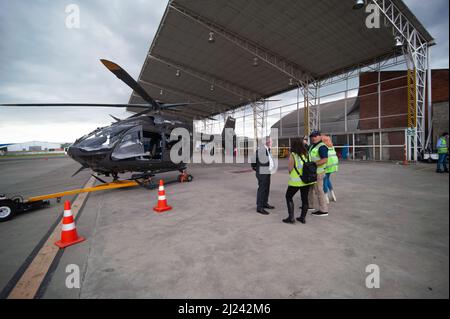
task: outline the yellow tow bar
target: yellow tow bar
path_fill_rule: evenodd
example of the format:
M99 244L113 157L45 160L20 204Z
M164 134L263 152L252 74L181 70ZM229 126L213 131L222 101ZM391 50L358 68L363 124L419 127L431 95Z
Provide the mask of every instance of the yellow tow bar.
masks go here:
M104 190L115 189L129 187L137 186L140 184L135 181L119 181L114 182L101 184L96 186L78 189L71 190L57 193L50 194L38 196L28 198L27 203L35 202L55 198L59 199L65 196L77 194L82 193L92 192Z

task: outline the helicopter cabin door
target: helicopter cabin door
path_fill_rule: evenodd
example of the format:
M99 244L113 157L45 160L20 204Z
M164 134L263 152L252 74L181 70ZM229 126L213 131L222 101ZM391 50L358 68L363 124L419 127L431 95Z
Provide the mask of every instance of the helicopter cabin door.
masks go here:
M160 162L162 158L162 139L160 134L155 132L144 131L141 126L136 126L127 131L123 136L120 142L113 152L112 157L113 160L119 160L132 159L142 161Z
M154 162L161 162L163 155L163 142L162 137L160 133L143 130L143 139L144 155L141 160L148 160Z

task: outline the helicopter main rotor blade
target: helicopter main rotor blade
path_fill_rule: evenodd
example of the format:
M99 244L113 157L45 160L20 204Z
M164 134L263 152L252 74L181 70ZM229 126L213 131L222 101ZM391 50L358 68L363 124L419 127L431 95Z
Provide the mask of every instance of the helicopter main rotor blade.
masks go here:
M106 104L84 103L27 103L25 104L0 104L0 106L13 107L121 107L119 108L126 107L145 108L145 110L132 115L126 119L135 118L156 111L153 107L147 104ZM191 104L200 104L198 103L176 103L172 104L162 104L160 110L162 111L166 110L176 112L183 112L187 113L190 111L185 111L174 109L176 107L183 106ZM122 120L111 115L110 116L118 122L122 121ZM211 120L217 120L211 117L206 117Z
M168 108L180 106L198 105L213 104L220 104L220 102L183 102L185 103L182 102L178 103L160 103L162 109L163 108Z
M0 106L17 107L121 107L119 108L128 107L133 107L142 108L153 109L150 105L146 104L128 104L124 103L120 104L109 104L87 103L25 103L23 104L0 104Z
M176 109L166 108L162 108L162 109L157 111L153 110L145 110L137 113L127 118L128 119L136 118L141 116L144 115L151 114L149 113L165 112L184 113L192 115L195 117L201 117L201 115L188 112ZM217 121L215 118L209 117L205 117L210 120Z
M131 88L141 97L147 102L152 105L154 109L159 109L160 105L143 89L141 85L136 82L125 70L115 63L105 59L99 59L105 67Z
M121 122L122 120L110 114L108 115L115 120L117 122Z
M150 109L149 110L145 110L132 115L126 118L129 119L130 119L138 117L142 115L145 115L151 112L153 112L156 110Z
M201 104L199 103L170 103L172 104L168 103L163 103L165 104L161 104L161 109L167 109L177 107L190 105L197 104Z

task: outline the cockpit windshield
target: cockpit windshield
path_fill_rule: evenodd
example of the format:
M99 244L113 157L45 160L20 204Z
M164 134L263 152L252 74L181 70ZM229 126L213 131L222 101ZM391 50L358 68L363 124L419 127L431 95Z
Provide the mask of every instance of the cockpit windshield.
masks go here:
M130 125L117 125L98 129L80 140L77 144L78 148L88 151L92 151L112 148L116 144L119 139L121 133L131 127Z

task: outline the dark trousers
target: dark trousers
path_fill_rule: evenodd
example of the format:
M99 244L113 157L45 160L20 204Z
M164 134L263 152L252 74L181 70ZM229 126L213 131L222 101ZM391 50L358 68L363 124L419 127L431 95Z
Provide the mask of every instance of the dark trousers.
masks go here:
M286 201L288 209L289 217L292 220L294 220L294 212L295 210L294 205L293 198L298 191L300 190L301 194L302 205L301 218L305 218L306 217L309 206L308 197L309 195L310 185L301 187L288 186L285 197L286 197Z
M257 200L256 205L257 203L257 209L263 209L268 203L269 194L270 190L270 185L271 175L269 174L262 174L256 173L256 176L258 181Z

